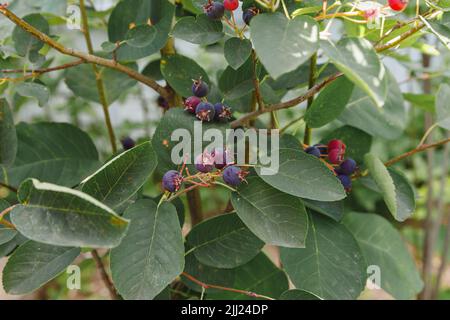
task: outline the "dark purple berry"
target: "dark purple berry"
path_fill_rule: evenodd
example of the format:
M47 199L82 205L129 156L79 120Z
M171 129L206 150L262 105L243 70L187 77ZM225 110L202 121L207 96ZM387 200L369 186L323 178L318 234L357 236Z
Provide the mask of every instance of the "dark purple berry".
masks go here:
M215 148L212 153L212 155L214 159L214 164L217 169L221 169L230 164L231 164L231 158L230 153L228 149L220 148Z
M208 122L214 119L215 111L214 107L211 103L205 102L200 102L196 108L196 116L199 120Z
M341 163L339 167L339 171L341 174L350 175L355 171L357 166L355 161L353 159L349 158L348 158Z
M307 153L317 157L320 158L321 154L321 153L320 149L314 146L311 146L305 149L306 154Z
M245 171L244 171L238 167L233 165L225 168L223 172L223 176L222 176L225 183L231 186L237 186L243 181L245 181L245 176L249 173Z
M166 190L170 192L175 192L179 190L183 182L183 177L179 172L174 170L170 170L164 174L162 181L163 188Z
M192 90L193 94L198 97L205 97L208 93L209 88L207 84L208 83L206 83L200 79L199 80L195 80L193 81Z
M214 105L215 113L215 120L220 121L226 121L230 119L232 114L231 115L231 111L230 107L227 106L222 103L217 103Z
M201 99L195 96L190 96L192 97L188 97L184 102L185 110L189 112L190 113L195 114L195 112L196 108L201 101Z
M251 20L258 12L258 10L256 8L252 7L247 9L243 12L243 16L242 17L244 21L247 25L249 25Z
M121 142L124 150L128 150L134 147L135 145L135 141L130 137L125 137L121 139Z
M326 156L327 154L328 149L327 145L321 144L316 144L312 146L318 148L321 154L321 156Z
M158 106L164 109L168 109L169 108L169 104L167 100L164 97L160 96L157 98L157 102Z
M219 2L208 2L204 7L204 11L208 17L209 18L213 20L219 20L223 17L225 8L223 4Z
M211 172L214 168L214 158L211 153L206 152L206 151L201 154L198 155L195 160L195 166L197 170L204 173Z
M352 184L351 178L349 176L342 174L340 174L337 176L344 188L348 193L351 190Z

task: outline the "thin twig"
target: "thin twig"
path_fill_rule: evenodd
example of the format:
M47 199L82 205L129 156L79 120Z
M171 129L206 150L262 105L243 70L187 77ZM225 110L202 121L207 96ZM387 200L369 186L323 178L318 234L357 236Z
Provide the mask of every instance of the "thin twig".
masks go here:
M31 73L31 75L35 75L36 76L47 73L66 69L77 66L81 64L86 63L86 61L82 59L80 59L74 61L57 66L53 67L38 69L8 69L0 70L0 73L3 73L7 74L12 73Z
M17 191L17 188L14 187L7 184L3 182L0 182L0 186L5 188L15 193L17 193L18 189Z
M100 273L102 279L108 290L112 300L120 300L120 297L116 291L116 290L111 280L101 259L101 258L98 253L94 248L91 252L92 257L96 264L97 268Z
M255 51L252 48L252 53L251 53L253 65L253 82L255 90L255 96L260 110L261 109L265 109L264 101L263 101L260 89L260 83L258 78L257 69L257 59Z
M114 69L126 74L130 77L152 88L162 96L167 99L169 96L167 90L152 79L143 75L142 74L111 59L107 59L66 47L51 38L17 16L3 5L0 9L0 13L27 32L56 50L63 54L79 58L89 63L91 63Z
M8 228L15 229L16 229L14 225L8 221L4 219L3 219L5 215L12 211L13 210L15 206L14 205L12 206L7 208L3 210L0 214L0 224L2 224Z
M215 285L205 283L197 279L191 275L183 271L182 275L198 285L204 289L215 289L225 291L233 292L246 295L247 296L251 297L264 299L269 300L275 300L275 299L268 296L263 295L259 294L249 291L231 288Z
M242 124L259 116L262 114L292 107L297 105L305 101L318 92L327 85L336 79L343 75L343 74L339 72L327 78L320 83L314 86L310 89L304 94L291 100L285 102L274 104L268 106L263 110L256 110L248 113L235 121L231 122L231 127L235 128Z
M450 138L446 138L437 142L429 144L425 144L421 146L411 150L392 159L384 163L386 167L387 166L390 166L410 156L419 152L425 151L425 150L443 145L449 142L450 142Z

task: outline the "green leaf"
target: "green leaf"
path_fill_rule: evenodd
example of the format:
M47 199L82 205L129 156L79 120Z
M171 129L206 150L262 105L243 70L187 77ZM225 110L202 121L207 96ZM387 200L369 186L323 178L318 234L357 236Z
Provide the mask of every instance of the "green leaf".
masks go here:
M384 105L388 91L388 83L385 81L386 71L372 45L369 41L362 38L344 38L336 44L329 41L320 41L321 48L335 66L347 76L352 81L369 95L373 100L378 108Z
M75 95L94 102L101 103L97 86L96 77L90 64L83 64L81 65L67 69L65 75L65 82L69 88ZM138 82L122 72L117 71L110 68L98 67L98 69L103 81L106 100L109 105L120 97L121 94L134 86ZM134 63L126 65L131 68L137 70L137 67Z
M10 241L3 243L5 244L0 244L0 258L8 255L12 253L16 248L24 243L29 240L18 232L17 233Z
M174 37L196 44L203 45L209 45L217 42L224 37L223 26L221 21L212 20L208 18L205 14L201 14L196 17L190 16L184 17L179 20L174 27L172 33Z
M349 102L344 110L339 117L339 120L346 124L360 129L368 133L373 136L377 136L390 140L398 138L406 127L407 120L403 97L397 82L389 71L385 79L389 86L388 94L383 108L378 108L369 96L361 89L355 88Z
M131 29L127 32L126 39L126 43L132 47L141 48L145 47L152 43L157 35L157 32L155 28L147 24L143 24L135 27Z
M16 126L18 141L18 148L15 162L13 166L0 174L1 180L13 186L17 187L24 180L30 177L65 186L72 186L80 181L98 166L98 154L94 144L87 134L76 127L65 123L53 123L41 122L43 123L29 124L21 123Z
M44 43L20 27L16 26L13 31L12 38L16 52L23 57L29 57L36 54L44 45ZM23 17L23 20L45 34L49 34L49 25L46 19L42 15L34 13Z
M246 263L255 257L263 247L264 243L251 232L242 222L236 214L224 214L212 218L202 222L194 227L187 236L187 241L192 248L191 249L198 260L202 263L206 265L218 268L234 268Z
M335 201L331 202L319 201L307 199L301 199L306 207L329 217L338 222L341 221L344 214L344 205L343 201Z
M191 157L191 163L194 163L194 157L198 154L194 154L194 147L196 143L200 143L200 141L195 141L196 133L194 132L195 124L201 125L202 131L204 132L210 129L219 129L225 138L225 130L229 128L228 123L215 123L211 122L207 123L198 121L193 115L188 113L180 108L170 108L164 115L155 131L152 142L154 148L158 156L158 172L163 173L172 169L176 170L178 165L173 163L171 155L174 148L179 144L183 145L185 143L191 147L189 150L183 150L183 156L187 155ZM190 140L185 141L184 135L182 139L174 137L174 142L171 138L173 131L177 129L184 129L188 131L189 135L185 134L187 139L190 134ZM187 166L191 172L195 172L196 168L191 164ZM210 143L206 141L201 144L201 151ZM181 154L181 150L177 151Z
M269 296L273 298L279 297L282 293L288 289L288 281L285 273L274 265L266 255L261 253L248 263L233 270L235 271L234 280L230 287ZM245 299L246 300L251 299L249 296L237 293L225 291L215 291L208 294L207 296L214 299L229 300Z
M283 148L279 150L279 166L278 171L274 169L256 167L256 170L259 176L267 183L281 191L298 197L315 200L324 201L335 201L347 197L341 184L330 169L323 164L321 160L300 150Z
M309 292L323 299L335 299L337 300L356 299L364 288L366 280L366 265L358 244L349 231L341 224L321 215L310 214L310 226L306 243L306 248L302 249L281 248L280 253L282 263L292 282L296 287Z
M161 71L164 77L164 78L177 93L184 97L188 97L192 95L191 89L193 84L192 80L201 78L204 81L210 85L211 84L205 71L193 60L184 56L176 55L164 56L161 61Z
M367 154L365 157L365 163L371 176L375 182L377 187L383 198L386 205L393 216L398 221L403 221L410 217L414 213L415 207L415 196L412 187L403 175L391 168L387 169L382 162L382 161L372 154Z
M421 16L418 16L427 27L438 39L446 48L450 50L450 28L446 25L435 22L432 22L427 20Z
M341 114L349 101L352 94L354 85L345 77L341 77L336 80L324 88L313 102L312 104L307 110L305 114L305 122L312 128L318 128L323 126L335 119Z
M343 141L347 146L346 150L345 157L354 159L360 165L364 160L364 155L370 151L372 143L372 137L365 132L357 128L350 126L343 126L331 132L324 137L321 141L321 143L326 144L333 139L339 139Z
M129 232L120 245L111 251L111 268L113 281L119 292L125 299L152 299L168 285L184 270L184 249L180 226L175 207L169 203L162 203L159 207L152 200L139 200L127 209L124 216L131 220Z
M17 234L17 231L13 229L0 226L0 245L8 242L14 238Z
M157 81L159 80L163 80L164 79L160 68L161 61L162 60L158 59L148 63L142 71L141 73L146 76L151 78Z
M238 188L238 192L232 194L232 203L242 221L246 224L249 229L267 244L289 247L304 247L307 230L307 216L305 208L301 200L295 197L281 192L275 189L265 182L259 177L255 175L252 175L247 178L248 183L242 185Z
M18 94L24 97L28 97L35 98L38 100L39 106L43 107L43 106L47 104L49 99L50 95L48 88L44 85L39 83L33 82L23 82L18 85L17 84L16 90Z
M134 147L122 153L110 160L94 173L82 181L82 186L81 191L90 195L109 207L115 209L121 206L129 200L143 185L148 179L156 167L157 163L157 158L150 141L148 141Z
M150 22L152 31L149 32L149 37L150 43L142 47L133 47L126 43L122 45L117 51L117 59L120 61L132 61L155 54L164 46L167 41L175 11L175 6L167 0L154 0L150 1L144 0L121 0L114 8L111 13L108 24L108 33L109 41L113 43L120 41L126 40L131 24L138 25L143 25Z
M104 247L109 248L117 246L127 231L129 221L114 213L111 209L92 197L82 192L53 184L40 182L35 179L30 179L22 183L18 191L18 198L21 205L16 206L11 213L11 221L21 233L30 239L40 242L60 246L97 247Z
M285 291L279 298L281 300L321 300L319 297L307 291L303 290L295 289Z
M254 90L254 84L253 80L254 76L253 64L252 59L249 58L241 67L236 70L229 66L224 70L220 76L218 85L225 98L231 100L237 99L242 97ZM259 68L257 71L258 76L260 71Z
M428 112L435 112L435 96L430 94L420 94L408 93L404 93L403 96L405 100L422 109Z
M364 255L368 265L374 265L380 267L380 272L381 288L391 294L394 298L402 300L412 298L422 290L423 284L415 263L408 250L404 242L400 233L386 220L380 216L375 214L361 214L352 212L346 215L344 219L344 223L356 239Z
M71 264L80 253L80 249L71 247L54 246L32 241L27 241L16 250L9 259L3 271L3 284L6 292L10 294L16 294L16 295L29 293L37 289L64 271L65 268Z
M7 100L2 98L0 101L0 164L4 166L11 166L14 162L16 156L17 150L17 141L16 128L15 130L13 115L9 106Z
M245 63L250 56L252 51L252 43L247 39L242 39L234 37L227 40L224 45L224 55L228 63L232 68L236 70Z
M437 125L447 130L450 130L450 103L449 105L450 99L450 86L446 84L441 84L437 93L436 102Z
M283 74L294 70L301 65L318 50L319 26L310 16L300 16L290 20L280 13L273 14L260 14L254 17L251 21L250 27L251 31L251 37L257 54L262 63L272 77L276 79Z

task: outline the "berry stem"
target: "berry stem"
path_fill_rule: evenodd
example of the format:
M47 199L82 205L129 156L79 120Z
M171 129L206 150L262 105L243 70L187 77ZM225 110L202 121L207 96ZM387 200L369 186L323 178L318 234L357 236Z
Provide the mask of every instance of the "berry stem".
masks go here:
M15 230L16 229L14 225L8 221L3 219L4 217L5 216L14 209L15 205L12 206L7 208L0 213L0 224L3 224L5 227L10 228Z
M314 53L310 59L309 81L308 85L308 89L310 90L314 87L317 77L317 53ZM304 143L309 145L311 144L312 128L311 128L307 125L305 126L304 139ZM307 103L307 109L310 108L314 100L314 94L308 98Z
M233 292L246 295L247 296L251 297L264 299L269 300L275 300L275 299L268 296L263 295L248 291L216 285L204 283L193 276L183 271L182 276L183 276L195 283L204 289L215 289L225 291Z
M101 277L107 288L110 294L112 300L119 300L121 299L116 290L108 274L100 256L99 255L97 250L93 249L91 252L92 257L96 264L97 268L100 273Z

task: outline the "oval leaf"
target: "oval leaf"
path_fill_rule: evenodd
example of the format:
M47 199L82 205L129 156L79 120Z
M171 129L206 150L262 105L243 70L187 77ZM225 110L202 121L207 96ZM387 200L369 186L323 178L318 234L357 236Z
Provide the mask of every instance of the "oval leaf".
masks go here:
M184 265L184 249L180 226L175 207L169 203L162 203L159 207L152 200L139 200L128 208L123 215L131 220L129 232L120 245L111 251L111 268L113 281L119 292L125 299L153 299L183 271Z
M172 32L173 36L180 39L196 44L205 45L209 45L215 43L221 39L222 39L224 35L223 30L223 26L221 21L212 20L208 18L205 14L201 14L196 17L189 16L181 18L176 24Z
M80 253L80 249L71 247L54 246L33 241L28 241L15 250L9 259L3 271L3 284L6 292L10 294L16 294L16 295L29 293L37 289L64 271L65 268L71 264Z
M48 88L44 85L39 83L33 82L23 82L18 85L17 84L16 90L19 95L26 97L31 97L37 99L38 101L39 106L44 107L42 106L46 105L49 99L50 95Z
M227 40L224 45L224 54L226 59L228 63L233 69L237 69L247 61L251 54L252 48L252 44L250 40L246 39L242 39L234 37Z
M246 263L255 257L263 247L264 243L251 232L242 222L236 214L224 214L212 218L202 222L194 227L187 236L187 241L192 248L190 249L195 255L200 262L206 265L218 268L234 268Z
M391 294L394 298L402 300L412 298L422 290L423 284L415 263L408 250L400 234L387 220L380 216L375 214L361 214L352 212L346 215L344 219L344 223L353 235L358 243L362 251L368 265L373 265L378 266L381 272L381 288Z
M279 246L300 248L305 246L305 240L308 226L306 210L301 200L295 197L279 191L263 181L260 177L253 175L247 178L248 183L242 185L238 188L238 192L232 194L232 203L242 221L246 224L248 228L266 243Z
M157 163L157 158L150 141L147 141L118 155L106 163L98 170L93 174L82 181L82 191L90 195L111 208L114 209L119 207L125 203L139 190L148 179L156 167Z
M251 36L256 52L260 60L271 76L275 79L283 74L294 70L306 61L310 56L316 52L318 48L319 28L314 19L308 16L299 16L289 20L282 13L275 13L273 14L259 14L252 19L250 24Z
M82 192L53 184L40 182L35 179L29 179L20 186L18 193L18 198L21 204L15 207L11 213L11 220L20 233L31 239L36 241L59 246L98 247L112 248L118 245L125 234L128 227L128 221L114 213L111 209L92 197Z
M356 299L364 288L366 280L366 265L362 254L358 244L351 234L343 225L323 216L313 213L310 216L310 226L306 243L306 248L302 249L281 248L281 260L284 267L294 285L298 288L306 290L323 299L334 299L338 300L352 299Z
M291 149L279 149L279 167L277 172L275 169L263 168L257 167L256 171L261 178L267 183L281 191L295 196L314 200L325 201L335 201L347 197L341 184L330 169L325 166L319 159L306 153L301 150Z

